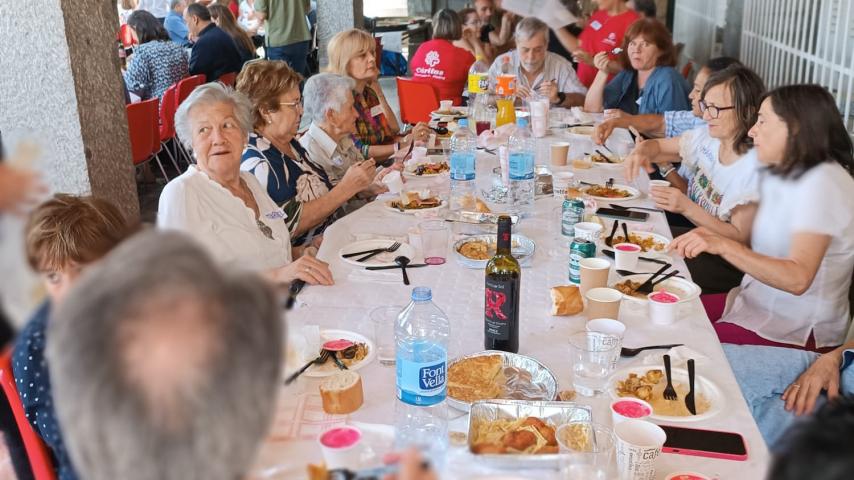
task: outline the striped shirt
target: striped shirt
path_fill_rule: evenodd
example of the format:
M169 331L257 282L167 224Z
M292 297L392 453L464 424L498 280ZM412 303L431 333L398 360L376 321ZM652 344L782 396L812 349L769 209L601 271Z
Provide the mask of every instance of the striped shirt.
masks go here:
M692 110L680 110L678 111L664 111L664 119L665 129L664 134L666 138L676 137L689 130L706 125L706 122L701 118L695 116Z
M547 51L542 71L531 84L521 69L517 50L512 50L496 58L489 70L490 84L494 90L497 76L501 73L501 68L506 57L510 58L511 71L516 73L518 85L523 85L535 90L545 81L555 80L559 91L563 93L574 93L587 94L587 89L579 80L570 62L557 54Z

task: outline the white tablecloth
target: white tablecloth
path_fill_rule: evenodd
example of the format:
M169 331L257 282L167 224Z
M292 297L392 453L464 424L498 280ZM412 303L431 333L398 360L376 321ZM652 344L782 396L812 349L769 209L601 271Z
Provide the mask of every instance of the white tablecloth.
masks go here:
M749 459L743 462L665 454L658 459L656 479L678 470L692 470L720 479L763 479L770 456L741 393L699 299L681 305L679 322L667 327L649 325L644 305L623 301L619 319L627 325L624 346L682 343L708 357L709 361L697 365L697 373L715 382L725 392L726 410L709 420L683 424L690 427L740 432L748 445ZM289 328L296 329L305 324L318 324L325 328L341 328L372 336L374 330L367 316L374 307L408 304L411 289L400 282L366 282L363 276L348 278L354 268L337 258L339 249L365 234L404 237L420 218L390 211L375 202L336 222L327 231L318 257L330 263L336 283L333 287L307 287L299 297L299 307L287 316ZM375 362L361 369L365 395L365 406L348 417L326 415L321 411L317 379L302 379L281 391L276 421L257 461L256 478L305 478L307 462L320 463L321 457L316 435L333 424L360 422L377 436L376 445L387 445L391 430L374 424L393 425L395 370ZM568 355L568 335L584 328L584 316L558 317L550 316L550 286L568 284L568 255L550 256L553 244L552 211L561 201L546 197L536 199L536 214L523 220L514 230L534 239L538 249L530 266L523 269L520 315L520 352L546 364L557 375L560 389L572 387L572 375ZM451 357L483 350L483 271L464 268L452 258L450 247L447 264L411 270L412 284L432 287L434 302L449 316L452 334ZM442 478L468 478L499 473L482 466L462 447L449 448L448 467ZM622 170L598 167L575 171L581 180L600 182L610 177L622 179ZM593 407L594 421L611 424L607 395L591 400L580 396L580 401ZM477 157L478 184L484 188L490 181L487 174L498 164L496 157L482 152ZM655 232L671 237L663 214L652 213L645 225L652 226ZM425 185L447 192L448 177L412 180L410 186ZM467 416L451 408L450 430L467 432ZM558 478L557 472L525 470L511 473L529 478ZM646 355L662 355L660 350L621 360L618 368L641 364ZM574 155L591 148L582 138L568 137ZM640 262L638 271L655 271L659 265ZM674 265L687 275L683 259L673 257ZM652 206L650 200L643 198L625 204ZM544 154L552 137L540 140ZM547 152L537 163L548 163Z

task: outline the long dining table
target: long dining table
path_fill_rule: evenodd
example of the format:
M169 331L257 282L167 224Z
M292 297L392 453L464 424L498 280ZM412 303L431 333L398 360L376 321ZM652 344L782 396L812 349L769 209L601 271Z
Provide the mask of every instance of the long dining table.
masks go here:
M407 305L413 286L430 286L435 304L447 314L451 327L449 359L483 350L484 271L465 267L455 260L451 244L459 236L459 225L448 223L452 230L445 264L409 270L412 286L404 286L398 270L370 272L343 262L338 251L354 241L373 238L408 239L423 219L447 213L403 214L385 206L386 195L335 222L327 229L317 257L329 263L336 283L332 286L309 286L299 295L296 309L286 314L289 333L297 336L305 325L352 331L373 339L375 330L368 314L377 307ZM632 347L680 342L697 354L697 374L716 384L723 394L723 410L706 420L679 422L684 427L737 432L744 437L749 454L745 462L665 453L657 459L656 478L661 480L674 471L694 471L716 479L764 479L769 462L769 453L699 298L680 304L677 322L664 326L650 324L645 304L623 300L618 319L627 326L622 345ZM344 423L357 425L372 438L373 453L379 456L392 446L395 398L395 368L375 361L359 369L364 387L364 406L350 415L328 415L322 411L317 378L304 378L281 388L274 422L256 462L252 478L307 478L306 465L323 461L316 437L324 430ZM537 359L557 376L559 390L572 389L572 367L569 357L568 336L585 328L586 316L551 316L550 286L568 285L568 245L555 238L555 211L563 201L547 194L536 198L533 214L520 220L513 230L535 240L536 250L532 260L521 270L520 353ZM561 478L557 470L500 470L483 464L462 445L450 445L441 479L493 478L501 474L520 478L543 479ZM555 141L570 141L570 158L579 156L593 147L587 139L553 129L547 137L538 139L537 164L548 164L548 144ZM619 183L625 178L621 168L597 166L573 170L577 180L599 184L612 177ZM499 165L497 155L479 150L476 164L478 188L487 190L491 187L493 169ZM592 407L593 421L611 425L608 393L595 397L578 396L576 402ZM407 179L406 189L428 188L447 197L449 181L447 174L432 178ZM632 366L661 366L662 350L652 350L630 358L620 358L617 370ZM672 238L664 214L653 212L640 228ZM467 432L468 414L449 407L449 431ZM682 258L671 254L672 264L686 277L691 277ZM621 205L653 207L653 202L644 195ZM654 272L660 265L641 261L637 271ZM628 131L618 131L608 144L615 142L628 141ZM612 268L610 281L619 278Z

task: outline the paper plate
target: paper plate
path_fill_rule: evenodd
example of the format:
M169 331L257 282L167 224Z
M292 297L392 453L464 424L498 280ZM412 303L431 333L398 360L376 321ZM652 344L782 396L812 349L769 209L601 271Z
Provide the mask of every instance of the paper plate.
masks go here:
M445 200L441 200L441 204L435 207L418 209L404 209L402 212L393 206L393 202L398 201L395 199L393 200L386 200L383 202L383 206L385 209L396 213L412 215L419 212L426 212L435 211L443 208L447 205Z
M655 290L661 290L662 288L680 297L680 303L692 300L700 296L701 288L697 285L689 280L677 277L672 277L655 286ZM653 272L642 274L630 275L623 277L616 281L612 282L609 286L615 289L617 284L629 280L636 282L645 282ZM636 297L623 294L623 298L632 301L644 303L648 302L646 296L642 297Z
M693 422L706 420L716 415L726 408L726 399L721 388L709 379L701 375L695 375L695 400L701 393L710 403L710 409L699 415L677 416L659 415L654 413L648 418L666 422ZM649 365L626 368L616 371L608 381L608 391L613 399L622 398L617 395L617 382L625 379L631 372L643 376L648 370L657 369L664 371L664 366ZM684 384L686 392L688 385L688 371L681 368L671 368L673 385ZM677 401L684 402L684 396L680 395ZM662 377L661 382L666 382L666 377Z
M355 332L345 330L329 329L324 329L320 331L321 343L331 340L344 339L352 341L355 343L365 343L368 350L366 357L359 362L348 367L349 370L358 370L373 361L376 356L376 348L374 343L365 336ZM329 376L341 371L330 358L325 364L310 367L302 376L317 378ZM297 366L297 368L301 367L302 365Z
M582 186L581 191L593 199L605 202L618 203L638 199L641 195L640 191L633 187L621 184L614 184L613 188L626 191L631 195L627 197L605 197L588 194L587 191L592 186Z

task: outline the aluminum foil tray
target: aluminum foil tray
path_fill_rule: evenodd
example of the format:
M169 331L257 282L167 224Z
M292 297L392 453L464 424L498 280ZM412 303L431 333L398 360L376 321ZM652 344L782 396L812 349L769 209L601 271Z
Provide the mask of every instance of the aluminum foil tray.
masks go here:
M476 401L472 406L469 417L468 444L470 449L475 430L479 422L500 420L505 419L514 420L530 416L537 417L557 428L561 425L575 421L588 422L592 420L591 407L570 402L533 401L500 400ZM518 469L527 468L559 468L559 454L472 454L479 461L493 467Z
M453 246L455 258L459 263L468 268L479 269L484 269L489 260L477 260L466 257L459 252L462 245L471 241L482 241L492 246L494 251L494 246L497 241L497 235L479 235L466 237L455 242ZM511 254L519 261L520 265L525 266L529 265L535 251L536 246L533 240L523 235L512 234L511 239Z
M535 359L522 355L502 351L486 350L454 359L449 365L448 369L456 363L469 358L491 355L501 355L508 381L509 390L505 395L505 400L550 401L556 399L558 390L557 380L552 371ZM462 411L470 411L471 403L456 399L448 395L446 400L450 406Z

